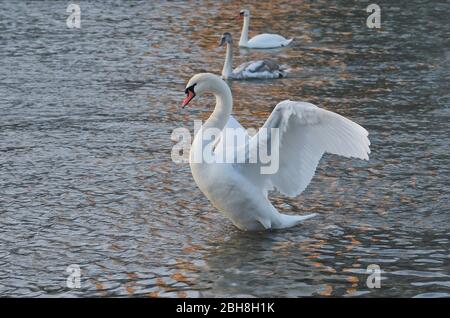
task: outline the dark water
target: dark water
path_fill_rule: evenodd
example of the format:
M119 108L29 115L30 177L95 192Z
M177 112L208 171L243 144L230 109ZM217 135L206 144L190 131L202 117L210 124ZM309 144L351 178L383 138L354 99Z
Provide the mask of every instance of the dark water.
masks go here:
M246 127L259 127L277 103L284 99L305 100L348 117L369 129L373 152L369 163L325 155L309 188L295 199L272 195L280 211L299 214L317 212L319 216L287 231L253 234L241 232L209 204L194 182L187 164L177 165L171 161L171 132L178 127L193 128L193 119L207 118L214 101L207 97L194 102L191 109L179 110L186 81L200 71L220 72L225 51L217 46L221 32L230 31L237 42L241 26L234 18L240 8L238 0L220 4L215 1L175 2L131 1L75 2L81 5L81 30L66 27L68 1L1 1L0 6L0 296L242 296L450 296L449 128L450 82L450 5L448 1L376 1L382 7L382 29L376 30L366 28L366 1L285 1L273 4L267 1L251 1L251 32L276 32L296 39L292 47L268 52L236 51L235 63L270 56L297 69L298 76L289 80L233 82L234 115ZM366 267L377 263L382 271L381 289L371 289L366 286ZM81 268L81 289L66 288L67 265L78 264Z

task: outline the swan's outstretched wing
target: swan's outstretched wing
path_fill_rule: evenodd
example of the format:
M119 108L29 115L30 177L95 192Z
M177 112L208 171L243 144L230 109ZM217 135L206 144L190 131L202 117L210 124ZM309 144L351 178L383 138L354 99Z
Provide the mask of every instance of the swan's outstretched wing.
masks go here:
M261 174L261 161L253 164L239 164L238 168L242 174L251 179L255 184L259 184L262 190L266 192L275 188L285 195L295 196L304 191L314 175L317 166L320 159L325 152L368 160L370 142L368 138L368 133L363 127L340 115L320 108L312 104L304 102L283 101L278 104L263 126L268 133L263 134L261 129L250 141L247 147L243 147L238 151L246 151L246 156L257 148L259 143L263 142L270 146L272 140L278 134L280 143L279 150L279 161L278 170L272 174ZM274 134L270 134L270 128L278 128ZM277 149L272 149L272 161L274 157L273 152Z
M225 127L222 131L219 139L214 147L214 155L216 159L216 162L227 162L226 157L227 155L230 159L232 158L235 158L237 149L242 146L249 142L250 138L245 129L233 116L230 116L228 121ZM236 159L233 159L233 163Z

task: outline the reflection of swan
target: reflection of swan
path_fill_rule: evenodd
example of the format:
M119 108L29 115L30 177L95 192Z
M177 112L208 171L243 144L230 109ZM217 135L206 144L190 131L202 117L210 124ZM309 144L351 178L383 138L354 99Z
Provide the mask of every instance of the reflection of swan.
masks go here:
M317 247L318 240L312 239L320 230L321 225L317 224L319 228L307 228L301 232L292 230L280 236L277 232L272 231L260 232L244 232L231 229L215 231L210 233L212 236L207 237L208 241L214 242L214 248L205 250L202 254L202 259L207 270L199 270L199 276L195 278L199 286L206 291L201 292L201 297L239 298L244 297L304 297L319 296L326 288L326 283L330 278L330 274L317 267L317 261L326 253L329 258L328 251ZM261 286L270 286L270 288L256 288ZM346 287L344 280L340 287ZM337 259L328 259L331 263Z
M234 70L232 70L233 57L233 53L232 38L230 33L227 32L222 35L220 44L218 45L221 46L227 43L226 56L224 66L222 72L222 78L227 79L264 79L285 77L287 74L287 67L283 65L281 66L274 62L269 60L260 60L247 62L242 64Z
M277 234L273 232L258 233L237 231L228 229L227 234L222 231L214 232L213 236L207 239L214 241L215 249L210 249L205 251L202 258L204 260L208 270L201 270L197 279L200 286L204 284L209 287L202 293L201 297L230 297L234 298L249 297L275 297L276 291L283 279L280 275L285 274L286 267L282 266L281 274L278 270L280 268L280 257L274 257L274 247L277 241ZM299 259L305 259L305 255L302 250L297 249L295 257ZM270 289L255 288L255 285L259 286L264 284L271 285ZM295 278L302 279L302 273L298 272L296 267ZM296 236L295 239L303 241L301 237ZM288 260L282 259L281 264ZM289 272L291 275L295 273Z
M216 208L230 218L234 225L243 230L279 229L293 226L315 215L295 216L280 214L268 199L268 191L274 188L289 196L299 195L310 182L320 159L325 152L368 160L369 142L367 131L357 124L335 113L321 109L314 105L303 102L284 101L278 104L259 132L254 137L250 138L239 123L231 117L232 105L232 95L229 86L218 76L207 73L200 73L191 78L185 91L187 95L183 102L183 108L197 95L212 93L216 98L216 105L212 114L197 133L192 144L190 155L190 164L193 177L200 189ZM251 156L265 145L270 145L273 158L278 154L277 169L267 168L260 156L253 164ZM225 141L224 128L237 128L246 138L237 145L223 149L229 143ZM221 163L224 152L229 163ZM206 135L215 136L212 142ZM276 144L278 139L280 143L278 148Z
M248 32L249 28L250 14L249 10L240 10L240 17L244 19L243 26L239 43L239 46L244 47L253 48L258 49L256 48L265 49L270 48L283 47L289 45L294 39L287 39L282 36L275 34L266 34L268 33L258 35L249 40L248 39Z

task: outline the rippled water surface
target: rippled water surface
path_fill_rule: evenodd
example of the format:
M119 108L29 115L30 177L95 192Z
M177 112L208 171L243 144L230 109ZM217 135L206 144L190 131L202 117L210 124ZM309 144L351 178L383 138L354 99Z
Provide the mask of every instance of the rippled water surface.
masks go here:
M367 1L281 1L274 5L267 1L251 1L251 33L272 32L295 37L293 46L281 50L261 51L236 51L235 64L257 58L271 57L296 69L296 76L282 80L233 82L234 116L246 127L260 127L278 101L287 99L308 101L348 117L369 129L372 153L369 163L325 154L312 182L304 193L294 199L272 194L277 209L292 214L318 213L317 217L289 230L255 234L240 232L206 200L193 181L188 164L174 164L171 159L171 132L178 127L193 129L193 120L207 118L214 101L207 97L194 101L190 109L180 110L185 83L195 73L205 71L220 73L225 51L217 46L221 32L230 31L237 42L241 25L235 18L240 8L238 1L157 2L153 1L81 1L81 29L67 29L66 1L2 1L0 7L0 296L149 296L153 297L252 296L286 297L309 296L450 296L449 128L450 80L450 5L448 1L376 1L382 7L382 29L369 29L365 26ZM369 264L378 264L382 271L381 289L368 289L366 269ZM66 288L67 265L78 264L81 268L81 289Z

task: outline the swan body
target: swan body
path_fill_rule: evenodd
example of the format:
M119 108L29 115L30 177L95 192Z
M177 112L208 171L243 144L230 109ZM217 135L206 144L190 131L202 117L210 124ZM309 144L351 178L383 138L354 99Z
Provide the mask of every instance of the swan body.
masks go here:
M232 95L229 87L220 77L207 73L200 73L191 78L187 85L186 92L187 96L183 102L183 108L196 96L208 93L215 94L216 104L213 112L194 137L190 153L190 166L194 180L200 189L214 206L232 221L235 226L242 230L255 231L288 228L316 215L286 215L278 212L268 199L268 191L275 189L288 196L295 196L301 193L311 181L320 159L325 152L367 160L370 152L368 134L364 128L344 117L306 102L283 101L278 104L258 133L251 138L242 126L231 116L232 106ZM279 169L272 173L261 173L263 164L260 160L254 163L247 163L249 150L255 149L262 141L271 142L277 135L279 139ZM224 128L237 129L240 142L236 143L227 139ZM210 140L202 135L210 128L222 132ZM215 160L199 161L197 155L211 155ZM223 163L223 153L232 156L233 162ZM274 133L262 134L263 129L275 128ZM244 163L233 160L239 157L244 157Z
M290 44L294 39L287 39L280 35L276 34L261 34L254 37L249 40L248 37L250 18L250 14L248 10L241 10L240 15L244 20L239 43L239 46L248 48L261 49L266 49L284 47Z
M233 41L230 33L227 32L222 35L219 46L226 44L226 56L224 66L222 72L222 79L235 79L239 80L248 79L270 79L286 77L289 71L286 65L280 65L270 60L260 60L247 62L242 64L233 70L232 68L233 60Z
M287 39L282 36L275 34L261 34L252 38L248 41L246 45L239 45L243 47L266 49L273 48L284 47L289 45L293 40L294 39Z

